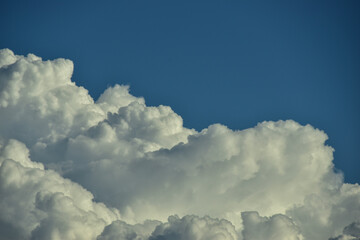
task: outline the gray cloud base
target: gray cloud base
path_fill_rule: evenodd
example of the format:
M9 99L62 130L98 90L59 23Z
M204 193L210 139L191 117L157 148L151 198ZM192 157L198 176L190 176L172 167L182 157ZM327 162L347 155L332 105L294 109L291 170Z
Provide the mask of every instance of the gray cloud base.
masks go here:
M73 63L69 60L61 59L45 61L35 55L19 56L7 49L0 50L0 228L2 239L191 239L242 239L246 240L265 239L294 240L309 239L358 239L357 231L360 218L360 187L356 184L344 184L341 174L334 172L332 148L326 145L327 134L309 125L303 126L291 120L274 122L263 122L252 128L239 131L234 131L220 124L212 125L200 132L182 127L182 118L166 106L148 107L143 99L130 95L128 86L116 85L107 89L95 103L86 90L71 81Z

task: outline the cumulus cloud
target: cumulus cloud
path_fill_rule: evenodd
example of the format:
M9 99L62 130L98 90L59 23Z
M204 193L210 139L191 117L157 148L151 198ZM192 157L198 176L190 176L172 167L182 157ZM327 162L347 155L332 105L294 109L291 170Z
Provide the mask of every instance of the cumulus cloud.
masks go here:
M92 202L93 195L79 185L64 178L52 170L45 170L42 164L33 162L28 157L28 150L23 144L15 140L10 140L1 147L0 152L0 193L1 197L0 206L0 223L5 223L15 230L13 236L6 236L11 239L92 239L102 232L103 228L111 222L120 218L119 212L115 209L108 209L104 204Z
M71 81L73 63L69 60L61 59L44 61L35 55L19 56L7 49L0 51L0 229L4 238L31 239L245 239L345 239L357 236L344 229L357 229L350 224L360 222L360 187L356 184L343 184L342 176L333 170L333 149L325 144L328 135L310 125L303 126L291 120L259 123L255 127L243 130L232 130L221 124L214 124L199 132L183 127L182 118L166 106L148 107L143 98L130 95L128 86L116 85L107 89L96 102L92 99L87 90Z
M2 50L1 56L3 56L3 65L0 69L0 112L3 124L0 125L1 136L5 138L13 138L18 139L30 146L36 143L41 144L51 143L79 133L80 131L89 127L104 119L104 113L97 105L93 104L93 99L88 95L88 91L81 87L76 86L70 79L73 71L73 64L70 60L60 59L52 61L43 61L39 58L30 54L26 57L20 56L15 56L10 50Z
M207 216L202 218L200 217L188 215L180 219L178 216L173 216L169 217L168 222L157 226L155 230L152 234L149 240L204 240L210 239L215 240L234 240L238 239L238 236L234 226L230 222L225 220L213 219Z
M118 220L113 222L109 225L105 227L104 231L98 236L97 240L116 240L120 239L127 240L144 240L149 238L151 234L157 226L161 224L161 222L160 221L150 220L145 221L145 222L132 225L128 224L125 222Z
M32 162L28 157L28 151L25 145L15 140L11 140L1 148L1 160L0 173L1 179L0 192L3 197L0 207L1 215L0 224L6 234L3 239L96 239L151 239L237 239L237 234L233 225L225 220L212 219L208 217L201 218L194 216L186 216L180 219L176 216L169 217L168 223L162 223L158 221L147 221L143 224L130 225L120 220L120 215L117 210L107 208L102 204L92 202L93 195L78 185L63 178L51 170L44 170L43 164ZM5 229L5 222L7 227L11 227L13 233Z
M354 222L344 228L343 232L344 233L335 238L331 238L330 240L359 240L360 238L360 222Z
M170 215L176 213L181 215L194 214L224 217L239 222L241 212L255 209L263 215L282 213L295 204L301 204L307 194L321 194L326 191L330 182L338 182L339 175L329 173L332 168L332 149L323 144L327 137L324 133L309 126L302 126L292 121L280 122L265 122L253 128L242 131L233 131L222 125L213 125L199 133L189 135L187 142L178 144L171 148L164 146L158 150L160 143L155 134L143 134L147 139L134 138L132 133L130 138L124 138L125 133L118 134L120 127L107 120L74 139L69 140L66 160L74 165L64 175L75 180L96 194L99 199L123 211L128 211L141 221L153 217L164 220ZM150 141L154 149L149 150L145 147ZM121 182L128 182L123 185L113 185ZM117 139L108 143L108 139ZM188 206L185 202L192 202ZM106 195L111 191L112 195Z
M359 220L360 216L360 210L359 206L360 200L360 188L358 184L342 184L339 189L334 189L321 194L312 194L305 197L303 204L299 205L288 210L287 215L291 216L294 220L294 221L298 223L302 230L304 235L309 237L309 239L324 239L340 234L343 228L348 225Z
M217 240L235 240L239 239L238 233L233 225L229 221L222 219L215 219L208 216L200 217L192 215L188 215L180 218L176 215L168 217L167 222L163 223L155 221L146 221L141 224L130 225L120 221L116 221L106 227L102 234L98 238L98 240L114 240L116 239L137 240L210 240L208 239Z
M243 212L242 215L244 227L243 233L244 239L249 240L257 240L261 239L274 240L302 240L303 238L300 232L300 228L288 217L284 215L279 214L269 217L260 217L257 212Z

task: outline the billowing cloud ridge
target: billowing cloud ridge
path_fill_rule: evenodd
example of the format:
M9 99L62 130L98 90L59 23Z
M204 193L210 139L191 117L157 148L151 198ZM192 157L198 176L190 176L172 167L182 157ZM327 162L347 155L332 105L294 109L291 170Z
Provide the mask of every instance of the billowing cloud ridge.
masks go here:
M0 239L109 239L158 240L163 239L212 240L268 240L359 239L360 205L360 187L356 184L344 184L341 174L334 172L332 148L326 145L327 134L309 125L303 126L292 120L260 123L254 127L239 131L234 131L221 124L214 124L199 132L182 126L182 118L166 106L150 107L145 105L145 99L130 95L128 86L116 85L107 89L96 102L92 99L87 90L71 81L73 64L70 60L60 59L47 62L32 54L18 56L8 49L2 49L0 53Z

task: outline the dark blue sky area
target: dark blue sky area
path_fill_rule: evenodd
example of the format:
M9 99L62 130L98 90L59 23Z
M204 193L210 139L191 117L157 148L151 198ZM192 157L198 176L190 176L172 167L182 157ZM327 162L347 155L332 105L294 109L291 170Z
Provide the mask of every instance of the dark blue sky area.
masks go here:
M336 167L344 171L346 182L360 182L360 94L360 0L318 1L134 1L13 1L0 2L0 25L1 29L0 48L8 47L18 54L34 53L46 59L64 57L73 60L75 64L74 81L88 89L93 97L97 98L107 87L117 83L130 85L132 94L145 97L148 105L169 105L183 117L185 126L199 130L219 121L233 129L242 129L251 127L264 120L293 119L303 124L310 124L325 131L330 137L328 143L336 149L335 156Z

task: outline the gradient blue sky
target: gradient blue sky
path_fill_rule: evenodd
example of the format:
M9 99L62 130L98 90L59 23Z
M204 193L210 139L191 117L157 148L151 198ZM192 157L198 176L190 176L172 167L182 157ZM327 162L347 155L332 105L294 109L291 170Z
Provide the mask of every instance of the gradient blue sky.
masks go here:
M328 144L335 148L335 165L345 173L345 180L349 182L360 182L360 19L360 0L294 1L112 1L43 1L5 1L0 2L0 48L10 48L17 54L33 53L46 59L62 57L72 59L75 64L74 81L88 89L95 100L107 87L116 84L130 84L133 96L144 96L148 105L170 105L184 120L184 125L199 130L213 123L222 123L233 129L242 129L251 127L264 120L293 119L303 124L310 124L325 131L329 136Z

